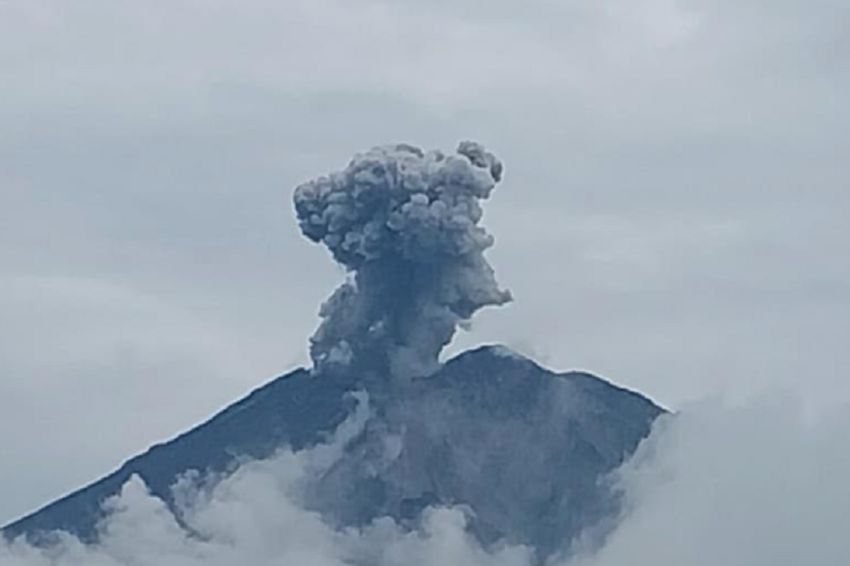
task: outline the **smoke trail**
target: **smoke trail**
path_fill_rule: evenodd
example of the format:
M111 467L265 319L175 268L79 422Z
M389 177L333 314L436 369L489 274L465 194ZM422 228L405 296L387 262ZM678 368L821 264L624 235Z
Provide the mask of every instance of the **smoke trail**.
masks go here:
M352 365L390 371L391 375L408 377L428 374L436 368L439 352L451 341L457 325L486 305L501 305L511 300L509 292L500 289L483 252L493 244L493 237L478 225L482 215L479 201L488 198L502 174L502 163L476 142L462 142L453 156L436 151L426 152L407 144L379 147L355 156L345 169L303 184L295 189L294 203L301 230L309 239L326 245L334 258L352 274L320 308L321 324L312 337L310 353L317 371Z

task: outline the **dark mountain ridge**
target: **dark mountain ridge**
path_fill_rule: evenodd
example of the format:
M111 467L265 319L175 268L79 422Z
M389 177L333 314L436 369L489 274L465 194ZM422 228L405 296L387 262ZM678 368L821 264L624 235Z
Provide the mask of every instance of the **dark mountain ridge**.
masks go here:
M400 390L366 384L371 415L364 430L347 448L342 458L313 483L306 501L330 522L340 526L363 525L380 516L390 516L401 522L412 521L431 504L465 505L475 513L469 527L484 544L500 539L534 546L542 556L563 548L564 541L616 514L618 501L602 479L634 451L663 410L642 396L584 372L554 373L500 346L486 346L454 356L433 376L415 380ZM140 476L154 494L172 506L171 485L188 470L219 473L232 469L243 458L266 458L285 445L297 451L325 440L348 416L357 402L350 394L365 385L350 376L315 376L305 369L297 369L262 386L202 424L127 461L115 472L3 528L5 537L24 535L36 543L44 533L62 529L88 541L96 540L102 502L116 493L133 474ZM401 439L401 450L389 460L383 447L390 433Z

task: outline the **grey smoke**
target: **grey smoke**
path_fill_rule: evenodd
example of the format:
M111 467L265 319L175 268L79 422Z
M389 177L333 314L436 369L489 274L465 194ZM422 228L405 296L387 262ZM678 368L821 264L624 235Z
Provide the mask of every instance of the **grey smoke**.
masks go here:
M453 156L404 144L377 147L355 156L345 169L303 184L295 189L294 205L302 232L312 241L323 243L351 275L320 308L321 324L312 337L310 353L317 371L353 365L375 369L387 369L396 376L426 375L436 368L439 353L451 340L459 323L469 320L475 312L486 305L501 305L511 300L509 292L499 289L493 270L483 254L495 241L479 223L483 213L479 202L488 198L502 175L502 162L476 142L462 142Z

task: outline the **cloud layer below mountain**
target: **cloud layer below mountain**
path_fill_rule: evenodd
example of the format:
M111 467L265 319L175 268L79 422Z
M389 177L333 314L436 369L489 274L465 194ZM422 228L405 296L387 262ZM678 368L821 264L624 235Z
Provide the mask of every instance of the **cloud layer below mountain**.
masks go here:
M627 503L620 524L602 548L585 548L572 557L558 557L551 562L559 566L659 565L696 566L719 564L749 566L796 566L803 563L842 565L850 550L845 528L850 495L845 479L850 476L850 418L845 410L813 417L805 414L800 403L790 395L778 395L735 406L716 401L694 404L676 416L663 418L632 460L615 475ZM532 553L521 547L482 548L464 531L467 509L429 508L411 532L386 517L363 529L334 530L300 503L301 485L335 461L345 443L359 432L369 414L363 403L329 442L301 452L282 451L269 460L247 462L226 478L185 477L175 488L180 504L179 518L196 532L190 537L160 500L150 496L138 478L126 483L121 494L108 502L100 543L89 547L66 535L58 535L49 548L34 548L19 540L0 546L0 566L177 566L250 564L258 566L286 564L329 566L360 564L391 566L406 564L492 566L525 566L532 563Z

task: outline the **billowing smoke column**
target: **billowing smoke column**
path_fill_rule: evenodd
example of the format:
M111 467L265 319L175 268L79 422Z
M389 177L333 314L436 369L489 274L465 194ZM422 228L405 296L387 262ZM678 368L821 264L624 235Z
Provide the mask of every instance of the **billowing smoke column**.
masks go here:
M426 376L437 368L439 351L451 341L458 324L467 320L482 307L510 302L510 293L500 289L483 252L493 244L493 238L478 224L483 214L479 202L489 196L502 174L502 163L476 142L462 142L453 156L436 151L424 152L418 148L403 144L375 148L355 156L345 169L303 184L295 189L294 204L302 233L315 242L322 242L351 275L320 308L321 324L312 337L310 352L317 372L354 367L389 372L396 377Z

